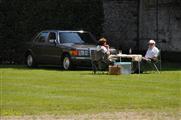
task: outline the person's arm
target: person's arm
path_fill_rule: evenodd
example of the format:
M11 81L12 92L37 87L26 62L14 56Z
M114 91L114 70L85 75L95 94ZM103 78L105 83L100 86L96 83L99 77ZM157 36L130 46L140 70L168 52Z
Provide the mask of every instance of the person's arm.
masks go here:
M107 46L104 46L107 50L106 54L110 55L110 49L109 45L105 45Z
M158 59L158 57L154 57L149 59L151 59L151 61L157 61Z
M108 50L105 46L101 46L101 49L102 53L109 55L110 55L109 48Z
M150 58L142 57L142 60L148 61L152 61L151 60Z
M158 48L155 48L153 52L154 52L154 56L151 58L149 58L153 61L157 61L158 59L159 52Z
M144 59L142 60L149 61L150 60L149 57L148 53L149 55L149 51L147 49L145 56L141 58Z

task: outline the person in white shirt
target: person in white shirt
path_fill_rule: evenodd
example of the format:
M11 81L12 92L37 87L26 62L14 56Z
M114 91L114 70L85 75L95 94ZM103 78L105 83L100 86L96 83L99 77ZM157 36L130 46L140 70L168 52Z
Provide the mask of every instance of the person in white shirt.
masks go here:
M108 43L107 45L107 40L105 38L101 38L99 41L99 43L97 47L97 51L101 51L105 54L110 55L110 51Z
M156 44L154 40L150 40L148 43L148 49L145 55L145 57L143 57L143 60L148 61L156 61L159 54L159 50L158 49L155 45Z
M141 63L139 64L141 64L141 68L140 73L143 73L144 67L146 63L158 61L157 60L159 54L159 50L156 46L156 42L153 40L149 40L148 45L148 49L145 55L142 59ZM134 73L138 73L139 72L137 67L135 71L134 72Z

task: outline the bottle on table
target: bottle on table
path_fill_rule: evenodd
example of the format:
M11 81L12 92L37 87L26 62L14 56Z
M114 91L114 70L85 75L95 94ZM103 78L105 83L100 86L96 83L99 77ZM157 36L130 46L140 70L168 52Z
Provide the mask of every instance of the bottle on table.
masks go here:
M122 53L122 50L119 50L119 55L123 54ZM121 56L120 58L120 63L121 61Z
M130 47L129 52L129 54L132 54L132 49Z
M119 50L119 54L122 54L122 50Z

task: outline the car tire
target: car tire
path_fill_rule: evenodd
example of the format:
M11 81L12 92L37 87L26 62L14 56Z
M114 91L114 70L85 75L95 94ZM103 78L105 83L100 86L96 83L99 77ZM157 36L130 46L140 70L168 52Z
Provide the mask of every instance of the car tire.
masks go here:
M27 54L26 59L26 63L27 67L28 67L32 68L36 66L35 61L35 60L32 54Z
M71 70L73 68L71 58L69 55L64 55L62 61L62 66L64 70Z

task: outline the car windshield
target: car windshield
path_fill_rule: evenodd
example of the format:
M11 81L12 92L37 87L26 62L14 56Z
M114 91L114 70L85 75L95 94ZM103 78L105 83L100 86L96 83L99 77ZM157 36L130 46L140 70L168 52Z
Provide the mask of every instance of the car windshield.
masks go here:
M94 40L89 33L85 33L73 32L60 32L59 35L61 43L68 43L83 44L96 44Z

